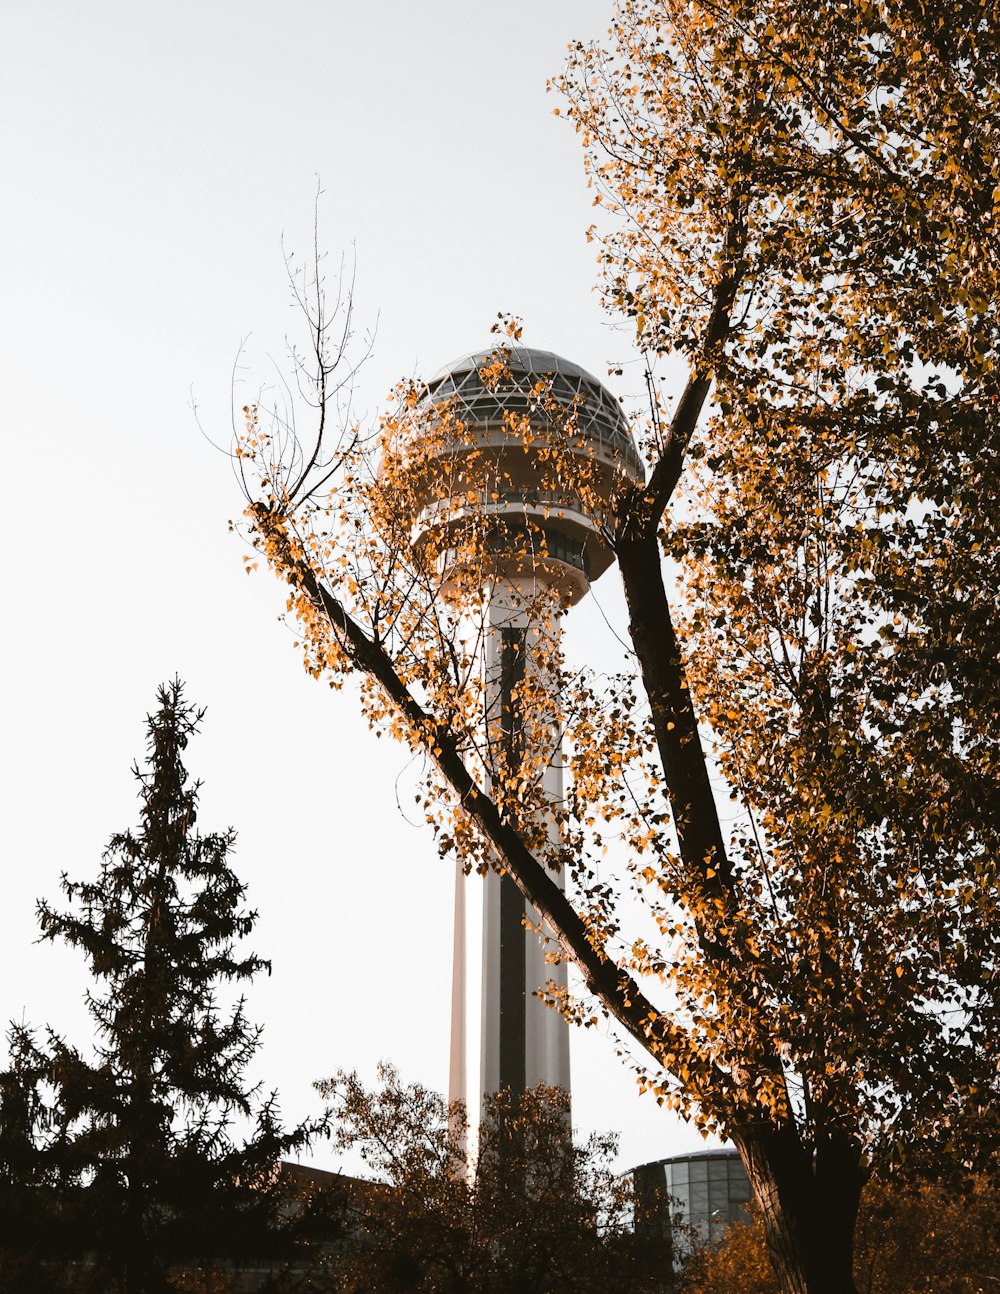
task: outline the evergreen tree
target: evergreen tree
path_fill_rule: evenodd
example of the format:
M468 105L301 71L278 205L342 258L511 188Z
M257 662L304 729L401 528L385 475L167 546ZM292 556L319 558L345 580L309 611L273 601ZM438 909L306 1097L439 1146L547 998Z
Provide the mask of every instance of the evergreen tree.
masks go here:
M29 1029L12 1027L8 1035L10 1053L9 1068L0 1075L0 1291L4 1294L49 1294L61 1287L56 1270L59 1255L72 1247L72 1229L60 1206L60 1197L51 1172L51 1156L39 1148L51 1120L42 1090L45 1067Z
M242 997L231 1011L217 1001L220 986L249 981L270 963L236 948L251 931L257 915L243 906L245 888L227 863L236 837L233 831L201 836L195 830L200 783L190 782L181 758L204 713L185 702L179 679L158 691L158 710L147 718L148 753L145 767L133 769L140 786L140 828L113 836L95 881L60 880L69 910L38 903L43 939L61 939L83 951L97 986L85 995L99 1037L93 1060L52 1032L42 1045L23 1027L13 1028L11 1087L23 1106L41 1079L52 1095L48 1133L36 1139L34 1169L59 1189L61 1234L81 1236L91 1288L131 1294L168 1288L167 1268L209 1261L237 1262L279 1248L277 1163L281 1155L307 1143L323 1126L315 1121L284 1132L274 1101L245 1079L245 1069L258 1047L260 1031L247 1020ZM232 1124L237 1117L252 1120L253 1132L243 1145L233 1141Z

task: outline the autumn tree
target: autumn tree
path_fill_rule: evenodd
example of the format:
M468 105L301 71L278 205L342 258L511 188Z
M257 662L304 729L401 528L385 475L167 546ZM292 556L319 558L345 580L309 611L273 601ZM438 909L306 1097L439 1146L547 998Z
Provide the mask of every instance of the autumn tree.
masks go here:
M1000 1210L995 1177L973 1175L960 1181L897 1180L872 1182L860 1210L855 1260L856 1283L862 1294L979 1294L996 1286L996 1256L1000 1239ZM716 1244L695 1251L680 1281L681 1294L779 1294L779 1287L768 1259L764 1229L758 1215L748 1223L733 1224Z
M187 703L177 680L159 689L157 710L147 718L147 761L135 770L141 805L140 828L113 835L95 880L61 879L67 910L38 903L42 936L82 950L96 985L85 998L99 1040L92 1057L50 1030L42 1041L24 1027L13 1028L11 1067L2 1084L4 1165L18 1201L32 1194L49 1231L23 1258L41 1264L49 1288L55 1288L60 1252L85 1264L87 1288L135 1294L169 1289L168 1267L207 1260L230 1263L280 1249L276 1171L280 1155L307 1143L321 1125L316 1120L285 1132L274 1100L246 1081L245 1069L258 1047L260 1031L246 1019L242 998L229 1010L218 999L226 985L246 983L270 964L237 946L252 930L256 914L244 907L245 887L228 864L236 835L231 831L202 835L196 831L199 785L189 781L182 756L204 713ZM31 1226L25 1236L8 1238L13 1250L37 1239ZM246 1141L232 1135L236 1119L251 1123Z
M329 1101L334 1142L341 1150L358 1151L375 1179L366 1190L356 1181L357 1240L321 1263L311 1278L321 1288L324 1276L337 1291L439 1291L443 1294L580 1292L596 1294L613 1288L628 1294L657 1294L673 1285L669 1256L662 1243L634 1236L631 1184L613 1170L615 1137L597 1133L574 1145L567 1135L568 1097L564 1091L541 1086L521 1095L515 1105L508 1090L493 1095L481 1133L475 1171L470 1173L464 1138L455 1136L465 1112L419 1084L405 1085L391 1066L382 1065L377 1088L368 1089L355 1074L342 1072L318 1086ZM524 1183L521 1190L510 1189L514 1178Z
M567 672L554 635L525 688L528 732L515 766L481 733L490 691L474 664L474 641L497 534L482 519L511 482L491 480L489 456L447 400L404 387L375 439L335 429L326 393L347 358L315 278L299 296L311 324L311 398L321 414L317 439L300 443L287 412L251 403L238 452L254 543L288 586L309 670L335 683L356 674L369 722L398 736L427 761L425 808L445 849L513 876L586 986L578 1001L551 994L575 1020L602 1009L647 1056L642 1081L665 1104L737 1143L760 1207L771 1257L785 1294L850 1292L856 1214L870 1169L917 1154L971 1161L991 1148L998 1099L998 648L997 255L995 235L1000 26L990 7L828 3L623 0L605 45L573 47L562 86L604 215L596 228L607 306L628 320L650 365L650 418L636 432L647 463L643 481L598 479L580 463L572 412L559 430L544 381L510 430L543 436L553 500L570 484L615 553L627 604L631 667L614 681ZM547 735L560 722L567 730L573 786L565 806L544 806L538 791ZM665 355L687 364L688 379L672 401L658 395L655 364ZM612 885L596 865L609 839L618 838L623 875ZM736 827L724 828L711 782L717 772L735 801ZM420 522L448 498L461 500L464 526ZM511 379L502 344L482 376L502 392ZM547 560L541 531L524 539L526 561ZM617 902L630 889L646 902L645 919ZM570 876L569 899L552 879L555 868Z

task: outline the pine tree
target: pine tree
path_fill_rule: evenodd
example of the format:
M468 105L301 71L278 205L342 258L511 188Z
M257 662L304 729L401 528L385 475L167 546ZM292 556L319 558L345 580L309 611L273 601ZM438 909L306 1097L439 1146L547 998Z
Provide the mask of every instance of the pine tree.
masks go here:
M145 767L133 769L140 786L140 826L112 837L95 881L60 880L69 910L58 911L43 900L37 908L43 939L61 939L84 952L96 985L85 997L98 1037L93 1059L50 1031L46 1043L36 1043L26 1029L14 1027L12 1050L28 1091L39 1074L54 1096L38 1153L60 1191L62 1229L86 1238L92 1288L129 1294L166 1289L168 1267L206 1261L238 1262L279 1246L277 1164L281 1155L307 1143L323 1126L316 1121L283 1131L275 1101L245 1079L245 1069L259 1046L260 1030L247 1020L242 997L230 1011L217 1000L220 987L249 981L270 964L237 946L252 930L257 914L244 908L245 888L228 864L236 833L197 834L198 782L190 782L181 758L204 713L185 702L179 679L159 689L157 712L147 717L148 751ZM233 1140L235 1118L252 1120L253 1132L242 1145Z
M4 1294L51 1294L61 1286L55 1269L68 1244L72 1248L71 1228L60 1206L60 1194L50 1173L50 1156L40 1147L51 1119L42 1091L45 1066L29 1029L14 1026L8 1031L9 1066L0 1076L0 1291Z

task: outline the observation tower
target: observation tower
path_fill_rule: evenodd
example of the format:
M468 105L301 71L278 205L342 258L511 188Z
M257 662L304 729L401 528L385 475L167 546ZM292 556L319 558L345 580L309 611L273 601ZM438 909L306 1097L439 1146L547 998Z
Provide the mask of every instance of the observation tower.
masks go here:
M440 582L440 596L453 602L468 631L464 638L481 697L479 759L484 783L504 800L505 811L530 815L537 849L561 888L565 882L557 861L558 832L550 810L563 801L563 765L557 697L545 691L557 653L562 613L581 599L614 559L600 528L615 488L644 480L642 465L619 404L601 383L578 365L547 351L514 346L463 355L434 376L418 394L408 439L417 457L413 529L414 545L430 545ZM547 962L544 929L509 874L465 875L461 856L457 858L449 1098L465 1100L473 1128L480 1123L482 1097L506 1087L518 1093L540 1082L570 1090L568 1024L560 1013L532 996L550 982L566 987L566 966ZM525 767L522 801L517 778Z

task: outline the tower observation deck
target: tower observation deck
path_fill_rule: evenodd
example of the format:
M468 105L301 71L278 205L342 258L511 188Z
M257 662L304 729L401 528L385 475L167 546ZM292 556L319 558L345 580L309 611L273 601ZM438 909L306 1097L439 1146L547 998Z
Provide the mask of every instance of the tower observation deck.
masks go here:
M558 641L562 612L579 601L614 560L601 526L616 488L644 480L641 460L618 402L597 379L573 362L547 351L514 346L465 354L441 370L417 393L409 440L418 453L421 484L414 494L413 541L432 546L441 581L441 595L450 598L467 618L482 690L482 745L508 772L543 745L545 754L535 759L537 790L529 809L543 838L557 845L555 820L544 808L563 801L563 766L557 699L540 728L518 709L527 694L539 711L537 686L545 686L544 659ZM479 1124L481 1098L504 1087L520 1092L540 1082L570 1090L568 1026L562 1015L533 996L549 982L565 988L566 966L546 962L544 929L509 875L466 876L461 858L457 859L449 1098L465 1100L473 1126ZM496 786L497 771L484 762L483 780ZM552 866L553 879L563 887L564 873Z

